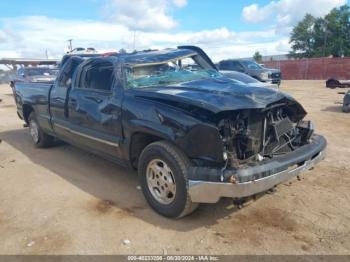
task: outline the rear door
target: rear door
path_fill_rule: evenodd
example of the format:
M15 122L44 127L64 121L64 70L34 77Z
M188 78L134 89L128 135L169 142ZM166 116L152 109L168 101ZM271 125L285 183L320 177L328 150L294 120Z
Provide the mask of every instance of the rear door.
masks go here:
M115 71L113 63L106 58L96 58L82 63L79 67L71 90L69 94L67 107L71 135L75 142L97 153L106 154L115 158L121 156L119 145L122 139L121 116L121 110L122 94L121 87L117 84Z

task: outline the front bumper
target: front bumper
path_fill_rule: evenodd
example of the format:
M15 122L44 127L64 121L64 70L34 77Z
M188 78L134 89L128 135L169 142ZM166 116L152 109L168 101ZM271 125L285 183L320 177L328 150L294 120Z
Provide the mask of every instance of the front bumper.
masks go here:
M317 135L313 135L310 143L297 149L292 152L261 163L261 164L254 166L236 170L230 169L224 171L223 176L227 182L227 176L235 176L237 183L208 181L189 179L189 193L193 202L204 203L216 203L222 197L238 198L249 196L266 191L272 188L276 185L288 180L296 176L302 172L310 169L319 162L325 158L326 140L321 136ZM201 169L197 169L194 175L192 172L193 177L200 178ZM221 174L220 170L213 171L211 168L211 173Z
M260 81L262 82L274 84L280 85L281 83L281 79L273 78L272 79L271 78L262 80Z
M271 83L274 84L280 85L281 83L281 79L271 79Z

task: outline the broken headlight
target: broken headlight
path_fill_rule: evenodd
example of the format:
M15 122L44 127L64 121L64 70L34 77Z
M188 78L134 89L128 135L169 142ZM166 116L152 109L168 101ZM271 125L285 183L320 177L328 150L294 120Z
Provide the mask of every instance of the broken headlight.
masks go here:
M300 135L302 145L309 142L309 140L314 132L314 125L312 121L308 121L302 120L298 122L297 127L298 130Z

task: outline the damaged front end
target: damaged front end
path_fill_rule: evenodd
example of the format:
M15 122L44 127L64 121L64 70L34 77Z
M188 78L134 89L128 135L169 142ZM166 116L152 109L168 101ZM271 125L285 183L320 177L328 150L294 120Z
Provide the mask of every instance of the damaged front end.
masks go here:
M275 156L288 153L307 143L313 133L313 126L311 122L301 120L300 117L296 117L294 113L286 103L277 103L263 109L250 109L231 112L225 112L219 115L218 127L224 144L224 157L227 162L227 167L239 167L246 164L250 164L267 159L271 159Z
M189 172L189 189L192 201L204 203L215 203L222 197L242 198L266 191L278 184L288 180L302 172L311 168L325 157L326 140L321 136L314 134L313 122L303 120L306 113L298 103L291 104L286 101L274 103L262 109L246 109L216 113L216 122L223 144L223 153L224 167L220 169L208 167L192 167Z

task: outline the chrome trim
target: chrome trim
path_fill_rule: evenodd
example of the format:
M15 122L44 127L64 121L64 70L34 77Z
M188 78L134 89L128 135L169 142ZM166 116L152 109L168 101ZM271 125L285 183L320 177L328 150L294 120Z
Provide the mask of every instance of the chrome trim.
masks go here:
M325 158L325 151L320 151L317 156L312 159L304 161L304 164L293 169L288 169L263 178L257 180L241 183L235 184L229 183L215 182L201 181L189 180L189 193L192 201L200 203L214 203L218 202L221 197L229 197L234 198L245 197L249 196L266 191L272 188L276 185L286 181L296 176L302 172L311 169L316 164Z
M70 132L71 130L71 129L62 125L55 123L53 123L53 125L66 130Z
M70 128L59 124L53 123L53 125L66 130L67 131L76 135L78 135L95 141L106 144L111 146L118 147L119 147L119 143L116 143L105 140L88 135L74 130Z

